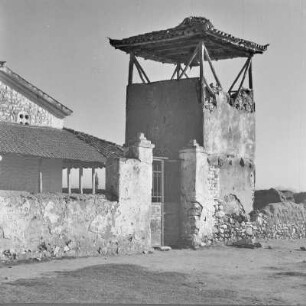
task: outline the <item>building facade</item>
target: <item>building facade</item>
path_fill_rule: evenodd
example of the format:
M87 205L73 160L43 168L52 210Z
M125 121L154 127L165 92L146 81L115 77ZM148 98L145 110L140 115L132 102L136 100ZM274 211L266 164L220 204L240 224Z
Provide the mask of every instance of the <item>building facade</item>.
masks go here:
M94 180L95 176L95 169L105 167L107 157L121 155L123 151L119 146L83 133L64 128L64 119L73 113L72 111L27 81L7 67L5 62L1 62L0 67L0 182L0 190L6 190L27 191L35 193L42 192L62 192L62 170L67 168L68 192L71 192L70 169L79 168L79 191L83 193L83 168L92 168L93 193L95 188Z

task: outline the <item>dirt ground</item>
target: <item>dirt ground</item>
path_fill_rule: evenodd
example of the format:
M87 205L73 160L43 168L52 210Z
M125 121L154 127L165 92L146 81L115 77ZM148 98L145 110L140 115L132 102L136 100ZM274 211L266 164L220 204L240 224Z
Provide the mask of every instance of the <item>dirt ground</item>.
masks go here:
M96 257L55 260L44 262L12 265L4 264L0 265L0 303L77 303L161 303L190 304L267 304L306 305L306 251L299 250L302 246L306 247L306 239L293 241L283 240L262 242L263 247L258 249L243 249L226 246L211 247L199 250L173 250L165 252L157 251L151 254L109 257Z

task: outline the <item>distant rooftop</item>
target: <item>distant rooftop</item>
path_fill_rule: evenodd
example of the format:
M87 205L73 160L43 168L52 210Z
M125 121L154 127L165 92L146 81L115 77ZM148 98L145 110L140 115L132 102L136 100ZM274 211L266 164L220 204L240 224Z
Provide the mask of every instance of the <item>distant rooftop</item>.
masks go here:
M57 159L63 159L64 161L87 167L94 165L97 167L104 167L107 159L111 157L118 157L123 156L123 148L118 145L90 135L85 133L80 132L65 128L63 129L58 129L46 127L27 126L13 123L4 122L0 122L0 154L18 154L37 157Z
M6 66L6 61L0 61L0 79L2 78L6 80L10 84L17 88L29 93L36 99L46 107L51 109L56 112L63 117L72 114L72 110L62 104L29 82L16 73Z
M261 54L267 50L267 45L262 45L246 40L238 38L216 29L209 20L203 17L187 17L178 26L169 29L147 33L127 38L120 40L110 39L110 45L127 53L134 53L136 56L164 63L186 63L200 41L203 40L212 60L218 60L235 58L240 57L248 57L254 54ZM199 65L198 59L195 59L191 66Z

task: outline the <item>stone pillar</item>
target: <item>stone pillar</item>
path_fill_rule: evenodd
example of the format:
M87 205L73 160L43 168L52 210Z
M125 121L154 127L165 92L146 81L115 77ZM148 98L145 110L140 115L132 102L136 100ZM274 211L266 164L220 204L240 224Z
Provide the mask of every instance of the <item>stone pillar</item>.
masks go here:
M110 193L119 201L123 198L135 196L132 192L136 185L140 185L136 193L144 193L151 203L152 175L153 151L154 146L151 141L147 140L143 133L138 133L136 138L129 142L129 146L126 149L125 156L124 158L108 159L106 166L106 191ZM134 171L138 168L137 172Z
M212 236L212 233L214 224L213 213L214 213L213 200L210 195L207 182L208 168L207 155L202 147L197 144L196 140L194 140L189 143L188 147L180 151L179 154L181 161L181 239L181 243L186 246L196 248L205 244L206 240Z

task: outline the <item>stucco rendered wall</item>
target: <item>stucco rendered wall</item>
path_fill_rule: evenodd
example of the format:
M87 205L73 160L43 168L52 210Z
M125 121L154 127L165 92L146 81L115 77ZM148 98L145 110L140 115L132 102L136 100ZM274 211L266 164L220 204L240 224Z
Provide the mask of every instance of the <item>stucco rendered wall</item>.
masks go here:
M201 246L208 238L212 237L214 222L213 213L214 215L214 190L210 191L209 169L209 165L207 161L207 155L202 147L197 144L195 140L189 144L188 147L180 151L181 167L181 235L180 244L195 247Z
M253 209L255 185L255 174L254 165L252 161L235 156L225 155L208 155L210 182L209 186L210 190L216 199L223 202L224 206L229 200L230 195L234 195L240 202L243 206L246 213L250 213Z
M149 224L141 221L143 205L136 201L119 202L113 201L108 201L104 195L31 194L27 193L0 192L0 259L11 259L15 257L19 259L36 258L57 256L76 256L116 254L122 254L142 251L150 247Z
M255 112L250 112L243 110L239 110L229 104L227 94L223 92L216 95L216 107L211 110L204 108L204 145L205 149L208 154L226 154L251 159L253 160L255 156Z
M0 190L15 190L26 191L36 193L39 191L39 168L42 172L42 180L43 192L62 192L62 160L50 159L41 159L33 157L28 157L11 154L7 154L2 156L2 160L0 162Z
M201 105L199 102L199 81L196 77L195 79L188 79L156 82L148 84L132 84L127 87L126 126L126 144L138 132L144 132L148 139L150 139L155 145L154 155L166 157L177 158L179 150L187 144L190 139L196 139L199 144L203 145L203 132L202 125L203 113Z
M20 112L27 112L30 118L29 123L30 125L41 126L45 126L57 128L63 128L63 119L57 117L44 108L35 103L19 92L14 89L8 85L0 81L0 121L4 121L16 123Z

